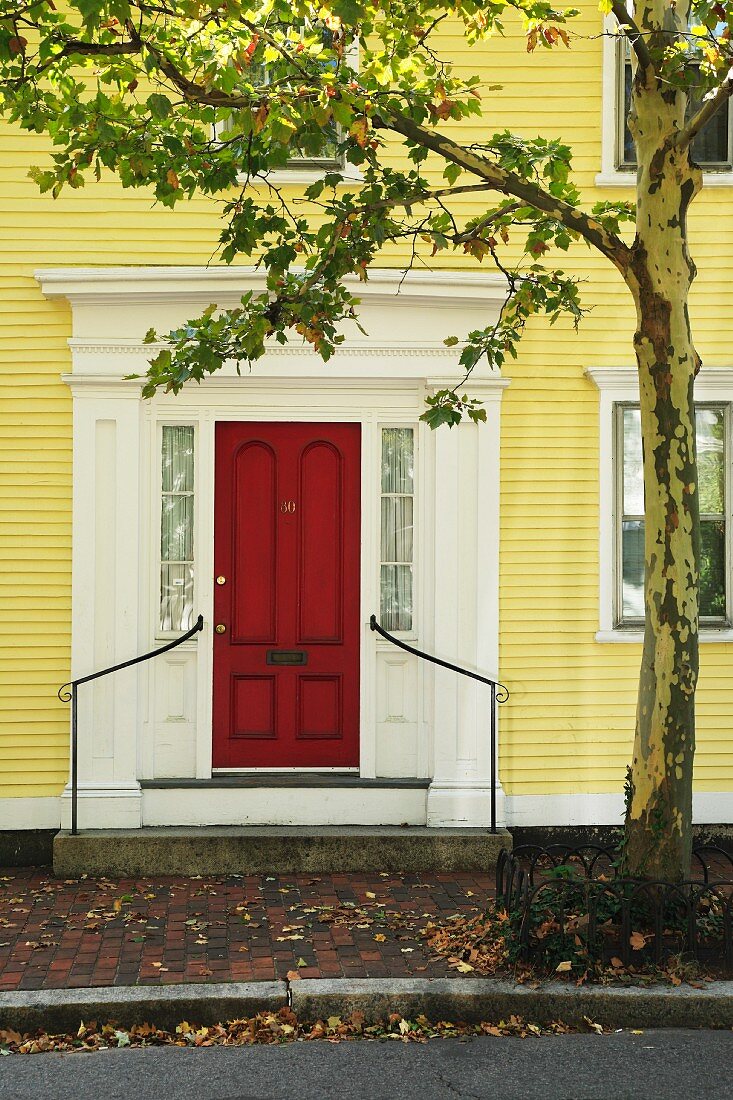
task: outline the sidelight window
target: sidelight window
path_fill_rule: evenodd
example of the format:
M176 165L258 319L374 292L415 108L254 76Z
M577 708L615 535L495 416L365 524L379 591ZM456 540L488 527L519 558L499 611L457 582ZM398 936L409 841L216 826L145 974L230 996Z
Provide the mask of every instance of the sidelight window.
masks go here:
M164 425L162 431L162 472L160 582L160 629L167 633L179 633L188 630L192 624L193 607L194 527L194 427L190 425Z
M391 631L412 631L413 625L414 499L414 432L413 428L391 427L382 429L381 444L381 523L380 606L382 626Z

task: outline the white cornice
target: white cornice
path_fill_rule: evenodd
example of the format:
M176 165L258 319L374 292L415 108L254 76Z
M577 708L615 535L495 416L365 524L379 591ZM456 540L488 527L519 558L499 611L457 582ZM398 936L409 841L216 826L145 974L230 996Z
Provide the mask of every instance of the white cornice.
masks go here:
M196 300L236 301L249 289L262 290L265 282L264 273L246 266L172 267L118 267L42 269L34 273L45 296L50 298L65 297L73 303L106 303ZM344 281L364 301L418 304L422 302L435 306L476 305L502 301L506 293L506 282L500 275L458 271L413 271L405 274L404 270L372 269L365 284L350 276Z

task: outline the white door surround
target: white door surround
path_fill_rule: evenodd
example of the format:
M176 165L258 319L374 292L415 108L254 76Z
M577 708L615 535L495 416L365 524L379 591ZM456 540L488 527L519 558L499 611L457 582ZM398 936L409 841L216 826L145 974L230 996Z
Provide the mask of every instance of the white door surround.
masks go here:
M498 678L499 408L506 381L482 366L467 388L485 403L487 423L431 432L419 421L427 394L459 380L458 351L444 347L443 338L488 325L497 317L504 294L502 281L492 276L378 271L358 291L367 339L354 329L328 365L303 345L276 346L240 378L231 364L199 386L190 384L179 395L140 400L140 384L124 376L144 373L152 349L141 342L148 327L164 332L215 302L223 307L236 303L246 290L263 286L261 276L246 268L104 268L42 271L36 275L46 296L68 298L73 314L72 371L65 379L73 393L74 447L72 625L72 675L78 676L136 655L168 640L158 630L160 514L160 442L163 424L195 425L195 612L206 619L203 634L162 657L79 690L79 827L138 827L142 824L417 824L488 827L490 806L489 689L427 665L384 642L369 631L369 616L379 612L379 544L381 428L413 426L417 440L415 628L409 640L431 653ZM303 792L287 789L140 788L140 780L211 779L211 647L212 639L214 426L226 420L358 422L362 428L361 776L366 779L428 777L428 789L371 786ZM64 825L68 819L68 789L64 797ZM505 818L499 786L499 823Z

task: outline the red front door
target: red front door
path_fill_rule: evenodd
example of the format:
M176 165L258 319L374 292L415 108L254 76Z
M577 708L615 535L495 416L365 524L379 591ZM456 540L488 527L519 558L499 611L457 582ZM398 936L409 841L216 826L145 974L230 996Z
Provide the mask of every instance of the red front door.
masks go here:
M359 693L360 454L360 426L351 424L219 423L216 430L213 727L213 763L216 768L349 767L358 766Z

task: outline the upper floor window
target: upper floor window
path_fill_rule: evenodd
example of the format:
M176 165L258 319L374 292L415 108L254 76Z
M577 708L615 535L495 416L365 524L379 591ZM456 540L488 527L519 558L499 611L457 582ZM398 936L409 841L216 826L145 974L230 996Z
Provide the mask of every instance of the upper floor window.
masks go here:
M696 409L696 434L701 525L700 612L701 625L720 627L729 624L730 588L727 518L730 511L728 476L729 422L729 405L697 404ZM615 626L640 627L644 620L644 490L640 411L637 404L620 403L616 405L616 599Z
M696 137L691 146L692 157L702 168L713 171L730 170L733 166L733 138L731 105L729 101ZM627 39L621 38L617 44L617 122L616 167L620 170L636 170L636 151L628 123L631 99L632 79L631 48ZM687 117L692 117L700 107L701 97L692 89L688 95Z
M287 146L288 154L284 162L272 170L294 176L299 173L316 174L331 171L345 171L348 167L344 153L338 148L344 136L340 126L331 118L323 125L314 119L312 125L303 127ZM301 30L301 38L308 36L311 40L315 39L317 49L320 40L325 55L322 63L324 71L336 64L333 53L329 57L328 51L332 43L332 33L325 25L313 24ZM279 72L278 64L284 66L284 62L278 59L270 63L261 62L252 64L252 75L254 80L266 85L276 80L279 84L292 78L286 73ZM235 116L217 130L222 136L237 131L237 122ZM355 54L351 51L350 60L355 61Z
M595 180L597 186L631 187L635 184L636 152L628 124L632 84L631 45L626 37L617 33L618 26L614 18L609 15L603 40L603 73L601 169ZM693 157L704 170L706 186L733 186L733 109L730 103L721 109L694 141L692 147ZM700 95L693 87L688 94L688 117L700 106Z

